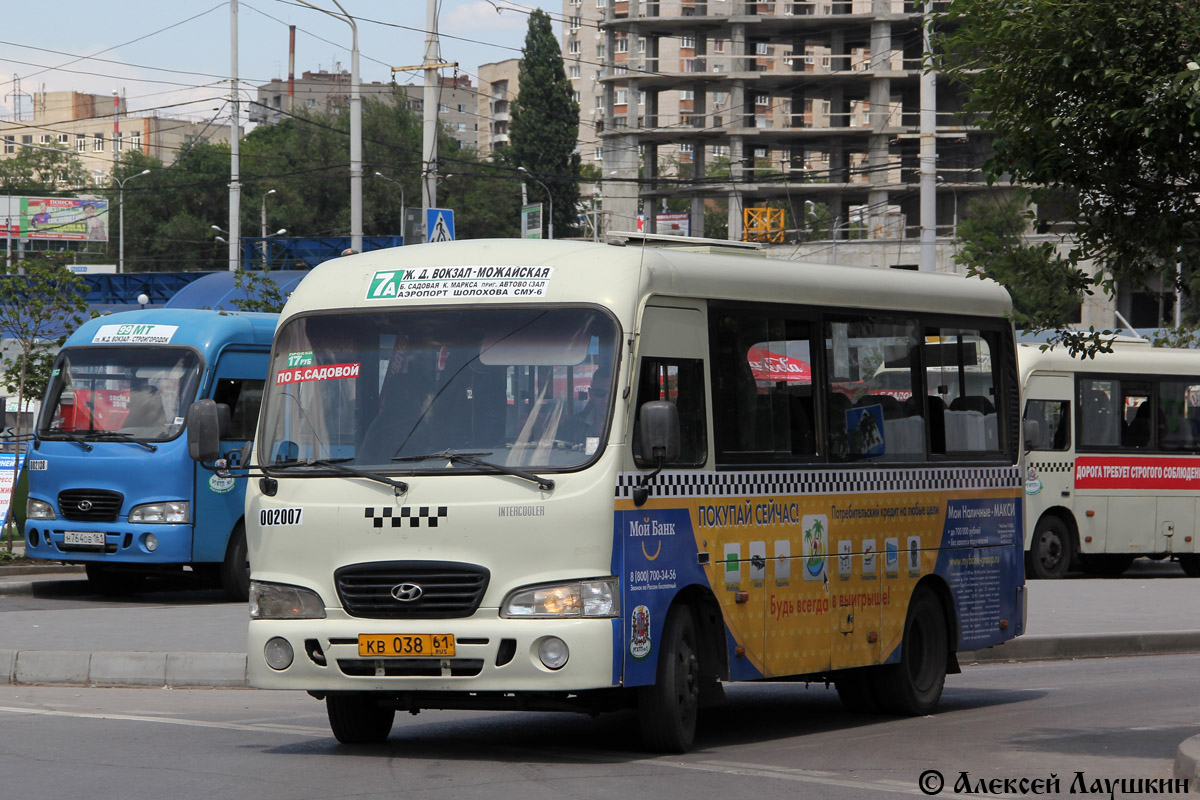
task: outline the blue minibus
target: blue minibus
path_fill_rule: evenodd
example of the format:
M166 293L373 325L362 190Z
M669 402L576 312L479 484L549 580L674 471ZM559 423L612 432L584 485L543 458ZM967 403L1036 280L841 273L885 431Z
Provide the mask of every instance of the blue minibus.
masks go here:
M68 338L55 363L26 463L29 479L25 541L29 557L83 564L94 587L105 594L131 592L148 576L217 582L231 598L246 600L249 583L244 521L245 484L198 466L189 456L185 426L186 410L195 399L209 398L229 408L229 423L221 452L233 454L254 436L277 315L182 309L152 309L111 314L88 321Z

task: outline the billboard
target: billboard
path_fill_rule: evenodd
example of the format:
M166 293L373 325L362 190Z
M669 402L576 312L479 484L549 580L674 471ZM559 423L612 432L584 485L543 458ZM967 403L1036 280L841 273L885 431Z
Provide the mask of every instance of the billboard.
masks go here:
M36 240L60 240L108 242L108 223L109 201L105 199L86 198L0 196L0 236Z

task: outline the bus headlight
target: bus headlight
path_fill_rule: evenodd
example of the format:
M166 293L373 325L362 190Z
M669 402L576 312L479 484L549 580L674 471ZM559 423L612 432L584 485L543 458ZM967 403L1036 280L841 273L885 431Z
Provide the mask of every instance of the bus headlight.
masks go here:
M57 518L52 505L43 501L30 498L27 501L26 517L31 520L54 520Z
M509 594L501 608L501 616L507 618L554 618L573 617L608 618L620 616L619 591L616 578L604 578L553 585L544 585L521 588Z
M301 587L281 584L251 581L249 592L249 607L251 619L324 619L326 615L323 601L317 593Z
M145 504L133 507L130 511L128 519L130 523L153 524L177 524L190 522L190 503L183 501L168 501L157 503Z

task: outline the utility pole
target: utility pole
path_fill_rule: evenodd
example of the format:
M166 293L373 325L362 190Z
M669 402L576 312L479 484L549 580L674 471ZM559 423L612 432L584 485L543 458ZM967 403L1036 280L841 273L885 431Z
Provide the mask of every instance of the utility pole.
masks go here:
M919 89L920 114L919 119L919 134L920 138L919 159L920 258L919 267L921 271L936 271L937 252L936 247L936 127L937 123L936 74L932 69L921 74ZM931 52L932 16L932 0L926 0L924 7L923 34L923 52L927 58Z
M231 173L229 211L229 235L228 250L230 271L237 271L239 263L240 227L240 178L239 174L240 140L239 92L238 75L238 0L231 0L230 5L231 39L231 103L232 107L231 124Z
M427 0L427 31L424 65L425 84L423 95L422 197L423 223L426 227L430 208L437 208L437 148L438 90L440 53L437 27L437 0ZM425 230L424 240L429 241L429 231Z

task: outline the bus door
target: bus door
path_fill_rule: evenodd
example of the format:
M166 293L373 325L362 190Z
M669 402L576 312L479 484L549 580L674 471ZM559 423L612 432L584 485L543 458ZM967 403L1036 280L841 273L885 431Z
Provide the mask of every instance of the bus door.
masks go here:
M1025 517L1025 533L1029 536L1044 510L1056 506L1073 507L1074 491L1074 451L1069 423L1074 389L1072 377L1065 373L1035 373L1029 377L1025 390L1023 418L1038 423L1040 445L1024 453ZM1103 510L1087 520L1098 520L1102 530L1105 514Z
M245 443L253 438L268 369L268 352L225 351L216 366L209 396L216 402L228 405L230 412L230 429L227 438L221 441L221 453L227 456L240 450ZM193 560L197 562L221 561L224 557L229 534L244 512L244 481L239 482L232 478L223 478L196 464L196 506L193 521L197 535L193 536Z

